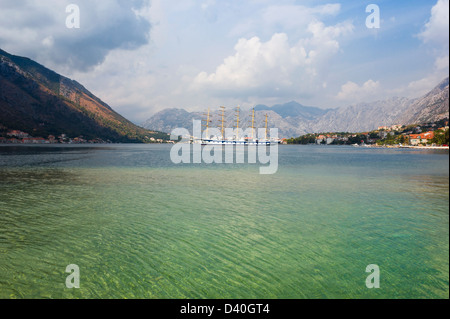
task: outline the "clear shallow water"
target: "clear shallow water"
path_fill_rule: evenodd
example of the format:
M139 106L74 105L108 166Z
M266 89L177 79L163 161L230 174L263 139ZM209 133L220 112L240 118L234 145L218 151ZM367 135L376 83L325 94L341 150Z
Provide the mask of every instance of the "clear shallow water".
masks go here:
M275 175L259 175L259 165L208 165L204 164L174 165L169 158L170 145L110 145L93 147L80 146L0 147L0 298L449 298L449 152L310 146L280 146L279 169ZM381 289L367 289L365 268L368 264L378 264L381 272ZM65 267L75 263L81 268L80 289L67 289Z

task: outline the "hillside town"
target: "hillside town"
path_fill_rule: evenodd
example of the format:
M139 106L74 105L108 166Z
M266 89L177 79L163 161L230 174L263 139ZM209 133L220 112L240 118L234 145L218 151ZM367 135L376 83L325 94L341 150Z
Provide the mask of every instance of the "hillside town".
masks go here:
M8 130L5 134L1 134L7 136L0 136L0 144L88 144L111 143L111 141L105 141L98 138L89 140L85 139L81 136L73 138L68 137L65 133L58 136L50 135L46 138L38 137L34 137L27 133L19 130Z
M313 134L307 134L296 138L286 139L285 144L308 144L331 145L377 146L392 147L448 147L449 141L449 132L448 119L432 123L417 125L411 125L405 126L401 125L381 126L375 130L368 132L355 133L343 132L333 132Z
M295 138L288 139L284 138L280 140L280 144L306 144L329 145L353 145L373 147L377 146L392 147L448 147L449 143L449 121L447 119L433 123L418 125L411 125L407 126L401 125L381 126L372 131L357 133L341 132L311 133ZM8 130L4 126L0 126L0 144L104 144L113 143L109 140L103 140L99 138L91 139L87 139L82 136L74 137L70 137L63 133L57 136L50 135L46 138L38 137L34 137L27 133L19 130ZM150 143L166 143L175 142L152 137L148 138Z
M91 139L87 139L82 136L74 137L70 137L64 133L57 136L50 135L46 138L40 137L34 137L27 133L19 130L9 130L4 127L0 125L0 144L108 144L113 142L109 140L104 140L100 138ZM149 141L151 143L163 143L168 142L162 139L158 139L150 136Z

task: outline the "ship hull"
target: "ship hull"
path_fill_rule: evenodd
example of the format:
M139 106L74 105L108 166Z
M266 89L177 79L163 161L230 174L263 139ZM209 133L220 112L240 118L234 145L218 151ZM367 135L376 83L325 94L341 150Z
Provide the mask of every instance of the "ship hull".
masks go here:
M240 141L230 140L232 141L226 140L202 140L201 143L203 145L249 145L249 146L253 145L257 146L258 145L266 145L277 144L277 142L269 141Z

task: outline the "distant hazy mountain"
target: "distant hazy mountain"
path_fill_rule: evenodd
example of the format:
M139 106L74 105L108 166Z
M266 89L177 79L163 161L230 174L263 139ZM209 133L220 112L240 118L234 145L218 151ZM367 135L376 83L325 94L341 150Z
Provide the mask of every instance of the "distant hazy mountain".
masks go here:
M174 128L185 128L192 132L193 120L206 120L206 112L188 112L183 109L175 109L171 108L159 112L142 124L143 127L153 130L161 131L170 133ZM308 126L302 127L296 119L288 117L284 118L279 114L270 109L255 111L255 120L254 124L256 128L265 128L265 115L268 114L268 127L273 128L275 127L279 129L279 136L295 136L306 131ZM225 115L225 128L234 128L236 125L236 108L227 108ZM251 127L251 111L240 110L240 127L244 129ZM221 116L219 110L212 110L210 114L210 127L221 128Z
M275 105L271 107L264 105L255 106L256 127L264 127L265 114L269 115L269 127L279 128L279 137L289 137L302 135L307 133L326 132L361 132L373 130L380 126L399 124L411 124L435 121L449 117L449 79L447 78L425 96L416 99L412 99L396 97L369 103L363 103L332 109L321 109L316 107L304 106L294 101L284 104ZM202 112L188 112L182 109L168 109L157 113L142 125L146 128L160 131L169 132L176 127L192 128L192 119L202 120L206 118ZM226 122L227 127L234 127L236 118L234 110L227 109ZM241 126L248 128L251 117L250 111L240 112ZM212 113L212 127L218 127L220 117L217 111Z
M202 113L188 112L183 109L179 109L171 108L158 113L144 123L143 126L144 128L151 127L155 130L169 133L175 128L192 128L192 119L197 119L199 120L203 118Z
M146 121L142 126L150 129L169 133L176 128L185 128L192 132L193 120L206 120L206 112L188 112L183 109L170 108L159 112ZM265 111L255 111L255 122L254 124L256 128L263 128L265 125L265 116L267 113L269 120L268 127L283 127L284 132L288 134L297 134L298 130L297 126L291 124L279 114L271 110ZM236 109L228 108L225 113L225 128L234 128L236 125ZM251 126L251 111L246 111L240 110L240 127L245 129ZM211 110L210 117L210 127L215 128L221 127L221 116L219 110ZM205 121L202 121L203 125L205 125Z
M312 132L360 132L373 130L381 126L392 125L397 123L397 117L410 107L412 101L406 98L398 98L394 98L368 103L361 103L354 105L338 108L328 112L311 124Z
M283 104L278 104L271 107L264 105L258 105L254 107L256 111L262 110L260 111L270 110L275 112L284 118L291 117L300 117L306 120L314 120L328 112L330 110L326 110L315 107L304 106L294 101Z
M107 105L77 82L62 76L27 58L12 55L0 49L0 125L10 129L22 130L36 137L46 137L51 134L56 135L64 133L71 137L83 136L88 139L97 138L119 142L139 142L144 141L146 137L161 136L155 132L151 132L135 125L114 111Z
M424 96L415 100L410 107L405 110L397 119L398 122L402 124L408 124L430 122L435 121L449 117L449 78L446 78L430 92Z

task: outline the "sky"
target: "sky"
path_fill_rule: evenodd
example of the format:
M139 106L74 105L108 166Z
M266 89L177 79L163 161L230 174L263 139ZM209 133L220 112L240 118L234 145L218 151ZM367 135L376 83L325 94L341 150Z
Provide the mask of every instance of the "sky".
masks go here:
M260 0L65 0L0 0L0 48L12 54L28 57L63 75L76 80L122 115L140 124L157 112L167 108L183 108L190 111L201 111L209 108L216 109L220 106L250 108L258 104L271 105L293 101L309 106L332 108L384 99L395 96L415 98L427 92L449 75L449 0L355 0L336 2L330 1ZM75 24L74 12L67 7L73 3L79 8L79 26ZM379 10L379 25L373 29L377 11L365 10L373 3Z

